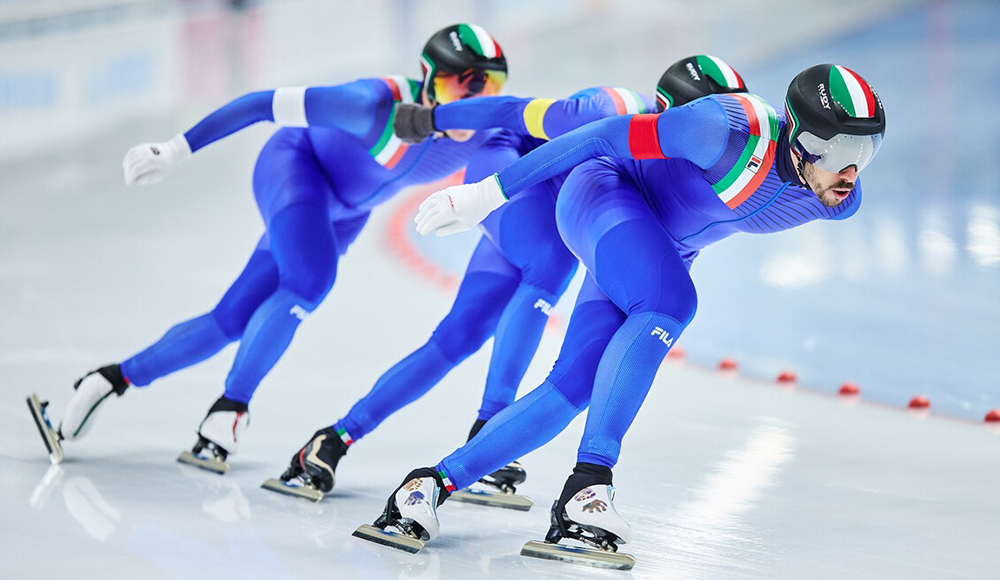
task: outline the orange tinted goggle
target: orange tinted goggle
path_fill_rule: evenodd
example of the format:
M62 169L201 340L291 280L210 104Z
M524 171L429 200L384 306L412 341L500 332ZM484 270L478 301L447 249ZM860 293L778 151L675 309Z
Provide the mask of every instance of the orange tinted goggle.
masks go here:
M481 96L491 96L499 94L506 80L506 73L501 71L470 69L462 73L457 74L447 73L440 73L434 76L434 99L439 105L470 97Z

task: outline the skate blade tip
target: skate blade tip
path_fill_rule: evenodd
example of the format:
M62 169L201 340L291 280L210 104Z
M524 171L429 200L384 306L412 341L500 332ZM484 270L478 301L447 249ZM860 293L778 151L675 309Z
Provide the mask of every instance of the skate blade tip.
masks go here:
M634 567L636 561L633 555L581 547L569 546L532 540L526 543L522 548L520 555L528 557L551 560L590 566L600 568L628 571Z
M449 499L464 503L509 509L520 511L529 511L533 505L533 501L529 497L506 493L501 493L469 489L453 492L449 497Z
M353 532L352 536L378 544L397 549L410 553L417 553L426 545L422 540L390 531L383 530L371 525L364 524L360 526Z
M177 458L177 462L196 467L221 475L225 474L229 468L228 463L215 460L208 460L202 459L196 456L189 451L182 451Z
M39 398L37 394L33 393L25 399L34 421L48 453L50 461L53 465L57 465L61 463L63 459L63 452L60 441L60 436L56 430L52 428L44 411L44 404Z
M285 495L309 500L313 502L318 502L324 497L324 493L315 488L295 485L290 485L278 478L270 478L261 485L261 488L281 494Z

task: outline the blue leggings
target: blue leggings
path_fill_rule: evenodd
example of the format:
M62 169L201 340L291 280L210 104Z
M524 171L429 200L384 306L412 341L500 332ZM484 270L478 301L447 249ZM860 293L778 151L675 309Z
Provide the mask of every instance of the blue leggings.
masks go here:
M493 335L495 339L479 419L486 420L513 402L517 389L538 346L550 309L565 290L575 270L577 261L560 240L554 218L555 202L552 184L544 183L525 192L489 216L483 225L486 233L473 254L452 308L434 331L428 341L381 376L369 393L353 405L348 414L335 423L345 441L355 441L369 433L390 415L425 394L453 368L479 349ZM510 146L488 146L470 163L466 173L466 182L476 181L516 160L520 153Z
M643 401L662 360L696 312L696 292L683 259L649 207L640 190L614 160L596 159L577 166L562 186L557 206L557 220L563 239L588 269L588 278L576 304L558 362L544 383L495 416L473 440L437 464L455 487L461 488L551 440L589 403L590 409L577 460L612 467L617 463L622 440Z
M254 179L255 193L267 228L241 274L212 311L174 326L157 342L122 363L123 374L133 385L144 386L161 377L209 358L231 342L241 342L234 363L226 380L224 397L247 404L260 382L286 350L300 322L320 304L331 288L336 278L338 259L361 231L368 217L366 212L332 219L338 210L330 183L322 173L314 156L294 147L275 147L270 142L259 157Z

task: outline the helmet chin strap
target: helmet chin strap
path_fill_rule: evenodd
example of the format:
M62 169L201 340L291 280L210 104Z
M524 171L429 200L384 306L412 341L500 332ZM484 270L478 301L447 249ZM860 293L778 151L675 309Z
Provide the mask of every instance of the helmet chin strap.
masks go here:
M805 162L801 155L799 155L793 151L793 156L794 154L797 160L795 166L797 174L803 186L811 191L815 191L813 189L806 179L804 174L804 170Z

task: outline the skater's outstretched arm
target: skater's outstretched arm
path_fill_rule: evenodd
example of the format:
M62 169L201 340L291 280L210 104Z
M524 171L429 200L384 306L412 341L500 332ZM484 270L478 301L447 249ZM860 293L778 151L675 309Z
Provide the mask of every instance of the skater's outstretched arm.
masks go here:
M566 99L499 97L485 97L456 101L432 108L407 104L397 105L396 132L403 141L421 141L437 131L456 130L479 130L493 128L506 128L519 134L549 140L587 124L607 117L624 114L637 114L655 111L655 102L633 91L622 88L598 87L581 91Z
M631 159L653 159L676 158L687 160L704 169L716 163L726 148L729 134L728 118L722 105L711 97L655 115L622 115L591 123L538 147L502 171L477 183L451 187L435 193L422 203L415 219L418 231L422 236L434 230L438 236L469 230L514 195L530 186L569 171L586 160L602 156Z
M324 87L288 87L250 93L237 98L209 114L187 131L166 142L141 144L129 150L123 161L125 184L146 184L164 179L176 165L204 147L258 122L268 121L283 126L303 127L312 126L335 127L360 137L368 133L377 119L386 117L393 112L392 79L364 79L343 85ZM398 81L405 92L410 90L405 78Z

